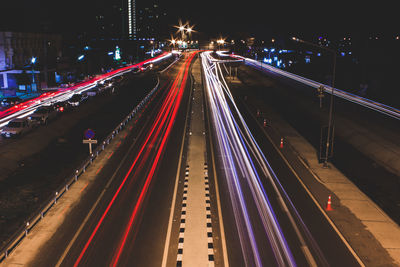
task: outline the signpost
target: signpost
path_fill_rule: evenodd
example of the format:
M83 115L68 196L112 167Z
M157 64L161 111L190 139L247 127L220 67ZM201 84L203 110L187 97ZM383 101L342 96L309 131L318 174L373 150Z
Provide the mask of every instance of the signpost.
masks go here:
M83 144L89 144L89 154L92 155L92 144L97 144L97 140L92 140L92 138L93 138L95 134L93 130L89 129L87 129L84 133L85 140L84 138L83 140Z

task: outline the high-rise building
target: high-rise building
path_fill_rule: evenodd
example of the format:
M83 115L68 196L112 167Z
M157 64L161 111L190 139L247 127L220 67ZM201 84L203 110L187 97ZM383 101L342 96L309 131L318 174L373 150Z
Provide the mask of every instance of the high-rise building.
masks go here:
M138 38L147 40L148 39L160 39L166 35L164 27L165 25L165 21L167 13L160 5L158 0L156 1L144 1L139 4L137 10L138 11L137 16L137 30Z
M136 40L137 36L137 32L136 15L136 0L126 0L128 1L127 6L127 15L128 21L127 19L128 25L128 38Z
M165 29L164 29L167 12L160 7L159 0L148 0L144 1L134 0L110 0L103 5L105 6L98 6L98 11L96 17L97 30L96 30L95 35L106 38L120 38L132 40L137 40L160 39L160 36L164 36Z

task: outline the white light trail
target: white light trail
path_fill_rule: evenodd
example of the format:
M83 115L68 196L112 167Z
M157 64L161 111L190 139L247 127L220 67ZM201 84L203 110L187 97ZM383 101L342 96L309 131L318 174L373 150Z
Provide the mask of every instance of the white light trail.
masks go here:
M356 95L350 93L336 88L335 87L333 91L331 86L320 83L282 70L274 67L268 64L263 63L252 59L243 57L236 55L231 56L242 59L246 62L245 63L253 67L260 68L265 71L269 71L276 74L292 79L309 86L314 88L318 88L321 86L323 86L325 92L333 95L379 112L383 114L394 118L400 121L400 110L395 108L372 100Z
M221 70L219 66L211 56L211 52L204 52L201 56L205 76L206 90L214 128L222 163L224 167L223 169L228 186L236 223L242 248L242 252L245 262L249 266L262 266L260 251L253 233L254 229L254 225L247 212L248 204L242 190L242 183L246 182L248 187L252 193L252 197L273 253L278 266L297 266L277 220L274 212L266 194L255 166L248 151L245 139L231 110L225 96L227 89L225 81L219 77L221 74Z
M98 84L110 79L117 77L129 72L134 68L143 66L161 61L172 56L172 53L164 53L159 56L139 63L134 65L128 66L111 72L92 79L79 85L68 88L63 88L53 92L44 93L37 99L29 100L18 105L16 105L4 111L0 111L0 129L6 125L12 120L16 118L23 118L34 112L38 107L51 105L55 103L65 101L72 97L75 94L80 94L93 88L97 86Z

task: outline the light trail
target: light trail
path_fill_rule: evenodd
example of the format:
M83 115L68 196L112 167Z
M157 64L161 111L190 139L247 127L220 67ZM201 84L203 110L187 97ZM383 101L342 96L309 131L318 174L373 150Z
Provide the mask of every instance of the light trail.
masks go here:
M268 179L297 237L305 258L311 266L317 266L316 262L321 266L329 266L317 243L306 226L267 160L250 131L235 102L222 73L221 63L228 63L233 61L218 60L212 57L210 52L202 53L202 62L205 75L207 95L217 139L225 176L228 186L231 199L245 263L249 266L261 266L259 251L253 233L253 227L249 218L246 205L252 204L244 201L242 186L248 186L250 190L261 221L272 250L275 256L276 264L280 266L295 266L296 264L279 224L262 183L262 179ZM241 227L247 227L247 236ZM240 185L243 180L247 181L247 185ZM246 244L246 240L250 242L250 245Z
M74 267L78 266L88 248L92 241L98 230L102 224L104 219L105 218L120 192L127 180L132 171L143 152L149 142L150 138L155 130L157 125L161 119L161 113L159 113L156 120L151 129L147 137L140 150L136 156L133 162L116 192L115 193L112 199L109 203L107 207L92 233L81 252L79 256L74 265ZM167 103L168 103L173 91L170 89L166 102L165 100L161 109L164 112L167 107ZM158 134L160 127L157 131L157 135Z
M241 129L235 121L236 130L241 134L238 136L245 136L246 138L244 141L260 167L265 177L269 179L274 190L278 194L280 203L284 208L302 246L302 250L305 251L305 256L312 267L315 263L314 259L310 257L308 252L310 252L307 244L310 246L321 266L329 266L329 265L325 257L295 207L269 163L261 149L258 145L239 110L229 89L223 76L221 68L218 65L220 80L222 81L224 90L237 115L238 116L243 129ZM246 147L246 151L249 157L250 156L247 149ZM303 238L303 234L306 237L307 241Z
M119 195L127 180L132 171L143 152L143 151L146 147L153 132L156 128L157 123L161 118L162 117L158 116L156 121L153 125L150 131L150 133L142 146L139 152L136 156L128 171L124 177L116 192L114 193L113 197L109 203L103 214L97 224L85 245L74 264L74 267L78 266L97 232L102 224L104 220L114 203L118 195ZM166 100L163 104L162 110L166 109L166 102L167 104ZM169 94L172 92L171 90Z
M333 94L333 95L354 103L358 104L396 119L400 121L400 110L396 108L362 97L336 88L335 87L333 91L331 86L320 83L300 76L295 74L284 71L280 69L264 63L248 58L236 55L232 55L232 57L239 58L245 61L245 65L246 64L264 71L268 71L297 81L304 84L314 88L320 88L322 85L324 92L329 94Z
M120 76L126 73L131 71L132 69L151 64L164 60L172 55L172 53L166 53L166 52L158 56L133 65L127 66L96 77L87 81L82 82L74 86L67 88L61 88L56 91L52 92L47 92L33 99L31 99L17 105L15 105L3 111L0 111L0 129L9 123L12 119L25 117L34 112L38 107L43 106L47 106L59 102L65 101L72 97L72 95L76 94L80 94L97 86L100 82L111 79L115 77Z
M168 122L165 126L165 130L162 136L162 140L158 149L150 170L148 174L144 185L139 196L133 211L130 217L129 222L125 229L122 240L120 241L117 253L114 258L111 266L117 266L120 257L125 246L125 244L129 234L132 230L132 226L136 218L139 209L143 203L144 200L147 193L155 172L158 165L159 160L164 151L166 143L168 139L177 115L181 102L186 84L187 77L190 64L196 53L192 53L186 62L184 67L181 68L184 70L184 75L180 84L179 89L175 86L172 90L177 91L177 95L173 102L173 106L172 113L168 118ZM180 76L183 75L181 71L178 76L177 80L180 80Z
M131 166L107 207L81 252L74 265L74 266L78 266L83 258L84 255L92 242L94 237L121 191L132 172L135 168L140 158L142 159L137 169L139 170L144 163L150 161L152 162L151 168L149 173L146 177L146 179L124 232L118 246L117 253L113 258L112 265L115 266L118 262L121 254L125 245L126 240L134 222L139 209L142 205L147 193L160 158L163 152L178 110L183 94L186 82L188 69L194 54L187 59L170 88L161 108L157 114L156 119L146 137L146 139L142 145ZM157 150L157 153L154 159L149 159L148 157L154 145L161 135L162 139ZM137 176L134 175L130 180L136 180ZM180 87L178 87L179 81L182 80Z
M235 220L239 234L239 238L241 242L242 252L246 265L251 266L262 266L260 252L254 234L253 224L249 217L247 205L242 190L241 181L246 181L249 187L261 221L275 257L276 262L278 266L296 266L294 259L280 227L262 184L259 175L253 162L247 150L243 137L237 127L237 123L229 107L228 101L225 96L224 85L220 80L218 72L219 65L214 63L215 60L211 57L211 52L206 52L202 54L202 63L205 75L207 95L211 110L213 125L214 125L220 153L225 156L221 156L224 167L223 170L226 178L234 211Z

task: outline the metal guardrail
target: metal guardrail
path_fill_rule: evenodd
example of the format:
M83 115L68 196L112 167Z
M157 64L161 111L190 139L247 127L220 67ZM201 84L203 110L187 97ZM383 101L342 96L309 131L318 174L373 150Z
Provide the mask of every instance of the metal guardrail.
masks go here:
M87 169L105 148L124 128L129 121L134 118L137 113L144 108L154 94L159 88L160 81L158 78L157 84L146 96L125 118L96 148L93 152L74 172L64 185L58 188L54 195L49 197L49 198L42 207L29 218L24 225L20 227L7 243L0 251L0 263L4 261L9 255L21 242L37 224L57 202L69 189Z

